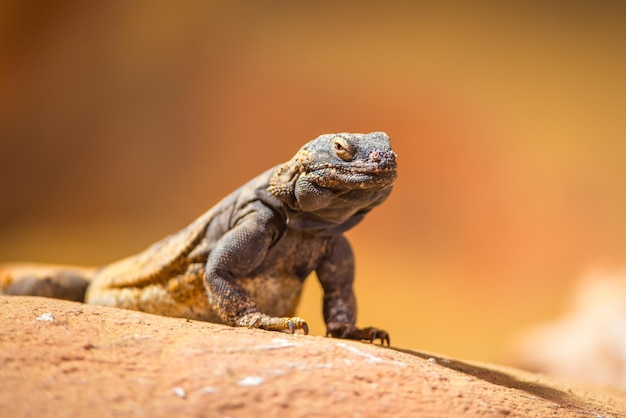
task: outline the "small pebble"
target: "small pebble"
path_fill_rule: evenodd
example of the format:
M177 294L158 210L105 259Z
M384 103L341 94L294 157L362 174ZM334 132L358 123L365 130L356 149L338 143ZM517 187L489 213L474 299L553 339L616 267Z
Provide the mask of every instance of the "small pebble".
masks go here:
M261 384L264 380L262 377L256 376L248 376L238 381L238 385L243 386L257 386Z
M177 386L172 389L173 393L177 396L181 398L185 399L187 395L185 390L181 387Z
M35 319L39 321L54 322L54 316L51 314L53 313L45 313Z

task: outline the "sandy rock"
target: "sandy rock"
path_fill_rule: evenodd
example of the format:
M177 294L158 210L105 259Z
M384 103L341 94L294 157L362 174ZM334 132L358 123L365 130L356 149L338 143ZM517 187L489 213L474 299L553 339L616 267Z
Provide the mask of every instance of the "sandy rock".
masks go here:
M318 417L419 416L474 417L621 417L626 409L626 393L568 386L550 381L538 375L492 366L473 364L412 351L384 348L376 345L325 338L236 328L109 308L35 297L0 297L0 410L2 416L21 417L133 416L238 417L261 416Z
M626 390L626 271L614 272L594 271L582 278L574 288L567 311L557 320L540 325L523 333L515 344L513 362L527 369L538 371L557 377L574 381L583 381L605 386L610 386Z

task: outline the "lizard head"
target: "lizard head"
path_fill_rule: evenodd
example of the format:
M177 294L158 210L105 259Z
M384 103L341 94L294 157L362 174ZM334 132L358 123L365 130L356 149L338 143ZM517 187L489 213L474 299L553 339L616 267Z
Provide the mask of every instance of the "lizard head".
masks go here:
M396 155L391 148L389 137L384 132L374 132L367 134L342 133L322 135L304 146L301 151L305 151L308 157L304 163L303 168L308 180L318 186L327 188L337 191L360 189L378 189L390 186L395 182L397 175Z
M384 132L373 132L368 134L352 133L343 133L322 135L304 145L292 159L278 167L270 181L269 191L283 200L293 209L308 212L319 212L322 217L344 220L361 211L366 211L379 204L388 196L397 177L396 155L391 148L389 137Z

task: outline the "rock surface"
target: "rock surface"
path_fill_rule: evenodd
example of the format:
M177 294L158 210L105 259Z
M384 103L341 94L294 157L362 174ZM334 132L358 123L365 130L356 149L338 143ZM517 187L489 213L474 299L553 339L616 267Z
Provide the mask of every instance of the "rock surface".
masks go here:
M0 297L0 415L9 417L143 416L230 417L266 416L313 417L421 416L472 417L623 417L626 410L626 394L616 391L574 387L550 381L543 376L500 367L474 364L406 350L390 349L365 343L235 328L116 309L34 297Z

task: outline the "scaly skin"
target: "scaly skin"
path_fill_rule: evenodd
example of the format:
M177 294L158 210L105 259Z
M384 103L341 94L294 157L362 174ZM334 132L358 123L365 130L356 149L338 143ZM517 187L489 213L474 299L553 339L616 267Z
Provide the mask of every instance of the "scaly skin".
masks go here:
M311 272L315 271L324 291L324 315L328 335L339 338L389 342L389 334L380 328L356 328L356 305L353 291L354 259L350 246L343 233L360 222L369 211L387 198L396 179L396 158L386 133L375 132L368 134L325 134L305 144L292 159L265 172L236 190L184 229L161 240L140 253L98 269L91 276L85 299L86 303L113 306L159 314L270 330L309 331L303 318L293 317L304 281ZM4 292L19 286L8 285L3 283Z

